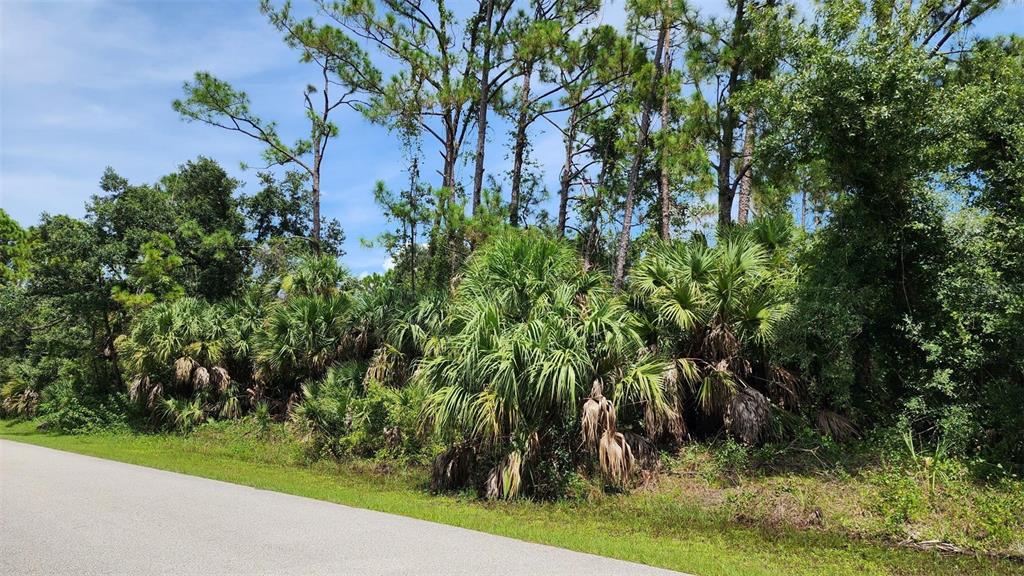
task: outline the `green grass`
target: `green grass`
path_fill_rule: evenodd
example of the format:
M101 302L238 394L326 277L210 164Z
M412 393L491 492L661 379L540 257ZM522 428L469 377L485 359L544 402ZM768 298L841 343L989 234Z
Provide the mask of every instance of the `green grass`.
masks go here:
M890 547L837 534L781 528L770 530L739 526L721 512L661 493L603 496L580 502L539 503L524 501L509 503L485 503L468 496L434 496L426 490L426 472L399 466L385 475L372 463L358 461L345 463L321 462L306 464L297 445L278 428L262 431L254 425L209 425L188 436L112 434L70 436L42 433L33 424L0 422L1 438L385 512L403 515L560 547L702 575L895 574L1020 574L1024 567L1011 561L941 554Z

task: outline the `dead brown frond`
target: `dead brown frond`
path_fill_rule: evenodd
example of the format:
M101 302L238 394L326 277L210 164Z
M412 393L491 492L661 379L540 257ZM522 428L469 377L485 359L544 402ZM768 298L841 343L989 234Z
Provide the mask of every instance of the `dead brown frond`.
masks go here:
M226 393L231 384L232 380L227 370L220 366L215 366L210 371L210 376L211 380L220 393Z
M754 445L763 440L767 433L772 420L771 406L767 398L758 391L748 386L741 386L733 396L728 405L724 419L726 429L744 444Z
M794 374L782 367L774 365L770 367L770 382L774 398L775 396L781 408L794 409L799 406L800 391L799 387L800 381Z
M605 397L601 396L597 398L589 398L584 404L581 420L581 430L584 444L592 450L596 450L600 438L605 430L615 430L616 419L614 406Z
M624 438L629 447L634 459L635 467L644 470L653 471L659 469L661 464L660 454L654 442L644 436L628 431L623 433Z
M289 396L283 407L283 415L287 418L291 416L294 409L301 401L301 396L296 392L292 392Z
M602 436L599 445L599 460L602 471L610 484L621 487L627 485L634 463L632 451L623 434L607 429Z
M581 431L584 444L593 451L597 450L600 437L607 430L616 430L616 413L614 405L602 395L603 387L599 378L594 380L591 395L584 404L581 416Z
M149 377L140 375L133 378L129 383L128 388L129 399L134 402L138 402L147 392L149 385Z
M152 379L147 375L138 375L129 382L129 398L134 402L144 402L147 408L154 409L163 395L163 385L157 381Z
M495 466L490 471L485 486L485 496L489 499L514 499L519 493L521 486L522 469L523 459L519 451L513 451L507 455Z
M822 408L818 411L816 419L816 427L819 432L837 441L842 441L858 435L858 430L851 420L847 417L830 410Z
M728 324L721 322L714 322L704 334L702 345L702 356L705 358L720 358L730 359L738 357L741 351L741 343Z
M147 400L147 407L151 410L155 409L163 395L163 385L159 382L150 382Z
M249 404L252 407L256 407L264 398L264 388L261 384L257 383L245 389Z
M431 485L431 491L437 492L455 489L466 485L470 478L475 461L476 456L474 448L468 444L456 444L437 456L434 460L432 468Z
M603 385L599 378L593 382L591 395L584 404L581 419L581 431L584 443L593 452L597 452L601 469L610 484L622 487L628 482L633 465L632 451L623 434L616 432L616 408L603 394Z
M177 359L174 363L174 374L176 382L180 384L186 384L190 382L194 368L196 367L196 362L189 357L183 356Z
M388 386L401 386L408 378L407 365L404 355L394 348L386 344L379 347L374 353L370 361L366 374L366 378Z
M211 377L209 372L205 367L197 366L192 373L192 381L193 387L197 390L207 389L211 383Z

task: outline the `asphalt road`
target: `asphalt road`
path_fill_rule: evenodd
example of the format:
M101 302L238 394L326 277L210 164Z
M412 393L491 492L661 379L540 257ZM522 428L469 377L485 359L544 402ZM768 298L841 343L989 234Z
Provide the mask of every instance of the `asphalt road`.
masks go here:
M673 573L643 566L404 517L360 509L23 444L0 440L0 574L135 575L158 574L327 574L338 575L403 574L522 574L649 575Z

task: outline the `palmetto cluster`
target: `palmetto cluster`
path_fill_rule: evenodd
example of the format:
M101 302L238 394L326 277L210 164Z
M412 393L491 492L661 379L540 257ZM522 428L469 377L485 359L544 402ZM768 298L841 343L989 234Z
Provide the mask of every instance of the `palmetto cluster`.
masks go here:
M355 445L393 445L431 431L450 447L435 463L434 487L453 488L473 482L491 498L510 498L546 483L553 454L568 454L569 466L597 469L608 485L627 487L637 472L657 461L657 444L682 442L693 430L714 432L723 428L749 444L765 439L777 409L795 403L795 379L767 360L766 348L787 308L772 272L771 245L750 234L727 236L711 247L700 241L653 246L632 269L626 291L614 291L605 273L586 270L578 253L565 243L536 232L508 231L497 234L476 250L450 293L404 300L388 286L354 282L333 258L309 258L264 290L216 306L189 297L143 309L128 335L117 341L121 362L130 376L129 395L165 422L187 429L209 417L234 417L264 401L275 415L288 415L304 441L318 452L338 456Z
M184 298L171 302L157 304L139 314L130 333L117 339L117 348L122 363L129 375L129 397L182 428L189 428L212 414L228 417L240 416L239 392L225 365L230 338L224 309L195 298Z
M613 293L606 276L584 271L579 257L569 246L534 233L518 234L508 233L493 239L472 257L455 291L440 337L420 363L415 379L432 390L426 411L435 428L452 440L462 441L477 458L494 463L487 475L486 490L490 496L512 497L531 482L531 474L556 428L580 426L581 416L588 422L582 437L599 453L604 474L612 481L621 482L631 466L630 450L614 425L615 405L643 406L660 413L666 408L661 378L667 364L649 355L624 300ZM449 462L435 466L439 473L452 475L464 470L467 449L448 452ZM583 403L588 397L602 404L603 415L594 416ZM436 485L451 486L451 478L437 480ZM601 382L599 399L595 396L595 381ZM591 425L595 416L605 424Z
M289 273L238 298L214 305L196 298L184 298L143 309L133 323L130 333L120 338L117 344L122 366L129 375L129 395L158 418L179 428L189 428L211 416L233 418L265 402L276 416L283 416L303 401L313 403L321 399L319 382L332 368L348 361L365 362L381 349L382 327L392 314L388 290L370 290L357 285L333 257L311 257L300 260ZM381 377L391 378L395 375L377 366ZM337 427L318 426L327 435ZM362 380L365 364L357 379Z
M777 326L790 310L773 276L778 268L770 266L771 255L766 247L748 233L723 238L712 247L700 240L655 246L633 269L629 280L633 303L644 323L647 342L673 366L665 378L666 393L672 406L669 418L660 422L653 418L647 423L680 439L687 433L687 414L707 424L718 422L743 441L753 443L760 441L768 431L772 420L770 397L779 399L779 404L794 404L796 399L796 379L783 369L766 362L765 346L773 340Z

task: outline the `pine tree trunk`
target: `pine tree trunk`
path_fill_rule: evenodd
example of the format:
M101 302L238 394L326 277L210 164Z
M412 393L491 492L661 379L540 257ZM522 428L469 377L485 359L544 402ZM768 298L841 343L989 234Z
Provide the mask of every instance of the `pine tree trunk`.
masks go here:
M320 169L322 158L318 152L315 152L312 175L312 223L311 227L312 231L312 242L314 252L318 257L321 253L320 199L321 195ZM314 150L319 150L319 144L314 142Z
M445 136L445 149L443 155L442 182L442 186L449 189L451 194L456 194L455 170L458 157L458 148L457 137L455 129L455 122L447 122Z
M573 160L577 128L577 108L573 106L567 123L565 139L565 159L560 177L559 198L559 210L557 227L559 237L564 237L567 221L567 217L569 193L572 181L572 160Z
M600 194L604 191L608 169L608 165L602 165L598 178L597 185L594 190L595 194L595 202L591 205L590 219L583 251L585 270L592 269L594 257L597 251L598 235L598 221L600 213L601 203L601 199Z
M747 125L744 142L743 153L743 161L744 171L741 178L739 194L738 220L742 224L746 223L750 214L753 210L752 193L753 171L753 157L757 134L757 119L760 112L755 104L751 104L747 113ZM772 67L768 62L762 61L755 66L753 72L753 82L764 81L770 77ZM767 0L762 8L770 10L775 8L777 0Z
M418 158L414 157L410 172L410 194L409 198L410 212L410 242L409 246L410 254L410 267L411 289L414 294L416 290L416 253L417 231L417 222L418 214L417 205L418 181L419 177L418 170Z
M756 127L757 107L752 105L748 110L742 155L743 159L742 172L739 188L738 210L737 221L742 225L747 223L752 201L752 180L753 170L752 163L756 134Z
M590 270L593 265L594 256L597 252L598 244L598 222L600 211L600 203L595 203L591 210L587 239L584 248L584 265L586 270Z
M732 217L731 215L734 197L733 189L730 182L731 174L730 168L732 160L732 137L727 137L723 132L723 142L719 148L717 173L718 185L718 197L719 215L718 219L719 225L727 225L732 223Z
M724 120L720 130L720 144L718 150L717 180L719 213L718 221L720 226L732 224L732 208L736 190L731 181L732 167L737 116L731 102L739 86L741 68L743 64L741 59L738 55L731 64L729 77L727 83L728 97L724 103L726 107ZM745 0L737 0L731 37L732 45L737 47L745 32Z
M663 241L668 241L670 237L670 216L671 206L669 188L669 169L666 151L662 150L662 156L659 187L661 211L660 236ZM662 68L663 77L667 77L671 72L671 55L670 51L671 35L668 16L663 16L662 31L663 42L662 53L664 61ZM661 130L666 133L669 123L669 92L667 88L662 91L661 112ZM668 0L668 11L672 10L672 0Z
M477 106L477 139L474 178L472 197L472 214L476 215L479 209L484 171L484 166L487 124L487 115L489 100L489 91L490 53L492 45L491 29L494 0L487 0L485 22L486 27L483 50L483 58L481 67L480 90Z
M411 287L413 293L416 293L416 248L417 236L415 219L413 219L411 223L410 265Z
M635 156L629 173L623 218L622 230L619 237L613 281L613 287L617 290L623 287L625 272L625 264L629 249L631 239L632 219L636 193L639 183L639 173L646 154L648 141L655 90L660 80L660 67L663 45L662 34L659 34L654 61L658 65L658 70L653 79L650 93L646 95L641 115L641 121L637 137Z
M529 123L530 105L530 94L531 78L534 64L531 60L525 65L519 111L517 121L514 148L514 160L511 187L510 212L509 220L511 227L518 227L520 223L520 211L522 172L526 145L527 128Z

